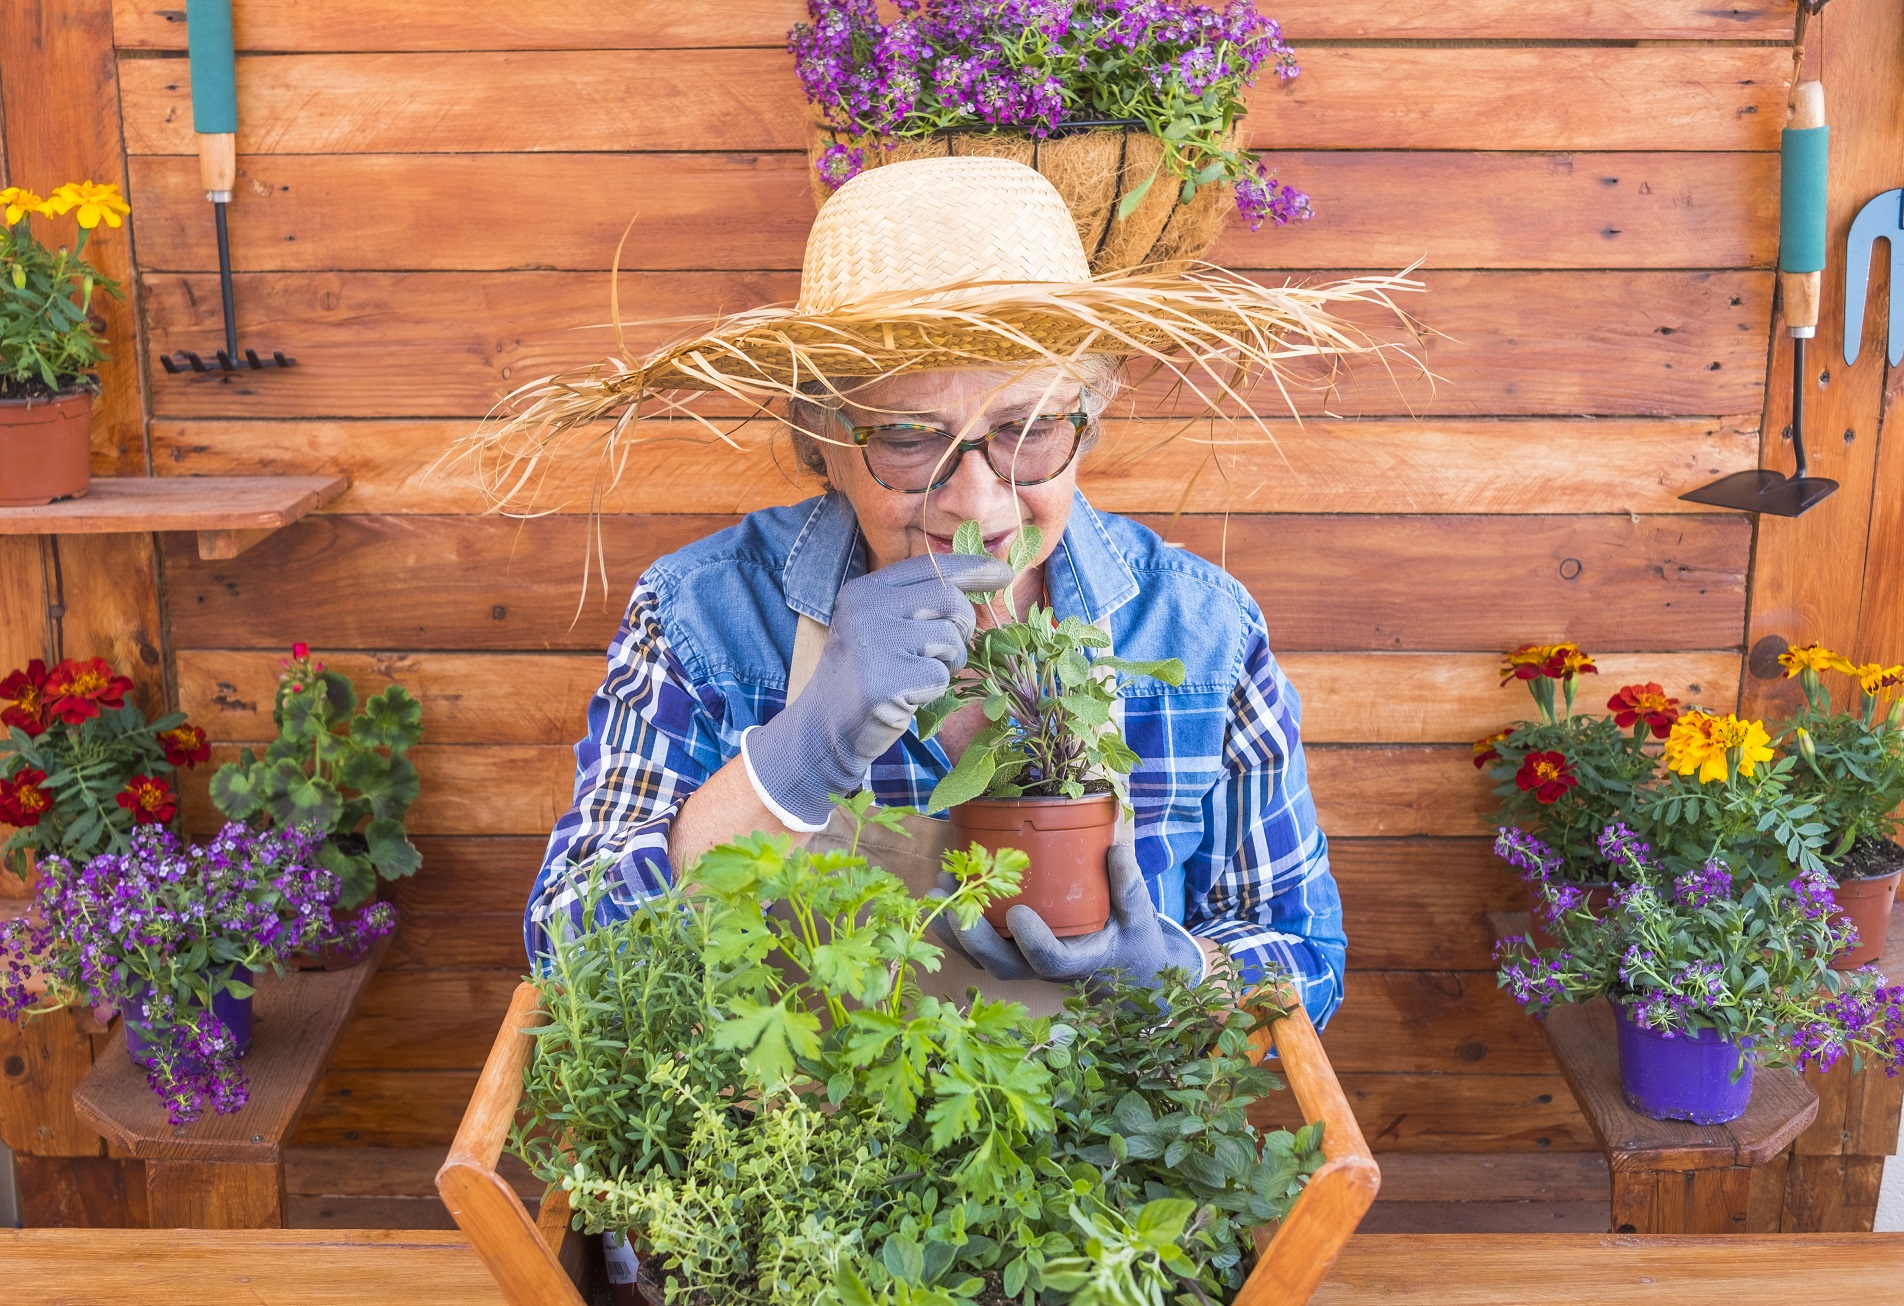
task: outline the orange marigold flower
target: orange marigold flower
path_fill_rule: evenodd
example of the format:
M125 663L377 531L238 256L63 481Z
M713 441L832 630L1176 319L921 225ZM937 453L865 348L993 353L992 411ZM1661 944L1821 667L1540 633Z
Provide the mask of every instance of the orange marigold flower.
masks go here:
M1538 752L1526 754L1515 778L1517 786L1524 791L1533 791L1538 802L1548 804L1555 802L1569 789L1578 784L1578 778L1566 757L1558 751Z
M1623 729L1629 729L1642 719L1646 722L1655 738L1665 739L1680 715L1678 707L1680 700L1667 696L1659 684L1649 682L1642 685L1623 686L1607 703L1608 710L1615 714L1616 725Z
M1484 769L1493 762L1499 760L1498 744L1513 734L1515 727L1509 726L1473 743L1473 764L1478 769Z
M23 828L34 827L51 807L53 801L51 793L39 785L46 779L46 772L29 767L23 768L12 776L0 781L0 822Z
M1531 681L1542 677L1566 681L1578 674L1588 673L1597 674L1597 668L1586 654L1574 643L1562 643L1549 645L1526 645L1504 654L1501 684L1505 685L1515 679Z
M177 797L163 779L140 775L131 778L123 791L114 797L117 804L131 812L136 824L159 824L170 820L177 812Z
M8 700L9 705L0 711L0 724L21 729L28 737L37 737L45 731L49 723L45 711L46 702L44 690L48 674L43 660L35 658L23 669L16 669L0 682L0 699Z
M132 687L131 679L113 674L105 659L94 658L81 662L71 659L61 662L48 676L44 689L47 700L47 715L70 725L77 725L100 714L102 710L116 710L124 706L125 695Z
M193 768L197 763L210 760L210 751L206 731L197 726L186 723L160 733L157 737L164 751L166 761L175 767Z
M1904 684L1904 665L1896 665L1888 668L1874 662L1857 666L1852 671L1859 679L1863 692L1867 695L1876 695L1880 690Z
M1793 678L1808 670L1818 674L1830 669L1853 674L1855 669L1848 659L1825 648L1816 641L1806 645L1790 647L1777 658L1778 662L1786 668L1786 678Z

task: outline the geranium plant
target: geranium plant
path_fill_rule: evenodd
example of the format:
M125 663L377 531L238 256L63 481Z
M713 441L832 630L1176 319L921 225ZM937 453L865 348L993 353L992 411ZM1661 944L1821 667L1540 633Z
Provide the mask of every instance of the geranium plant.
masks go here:
M1582 908L1576 888L1552 882L1545 886L1561 943L1540 952L1523 936L1503 940L1497 951L1500 984L1520 1003L1537 1014L1560 1002L1583 1002L1603 994L1622 1006L1635 1025L1670 1037L1686 1037L1708 1028L1760 1064L1829 1067L1848 1055L1855 1067L1874 1062L1893 1072L1904 1060L1904 988L1889 985L1872 969L1836 972L1830 961L1848 942L1848 931L1833 917L1830 880L1810 871L1784 881L1741 872L1721 853L1675 874L1627 826L1605 829L1599 841L1602 856L1622 871L1615 910L1596 915Z
M1259 1136L1245 1109L1277 1083L1251 1060L1234 979L1218 978L1192 988L1176 973L1157 992L1120 984L1043 1019L973 993L967 1006L918 993L914 973L939 965L930 921L944 911L971 923L992 898L1016 891L1023 854L949 853L944 863L957 885L945 898L917 899L855 850L812 854L758 833L713 850L670 891L621 921L595 927L594 909L607 889L597 868L579 936L557 939L541 987L545 1012L514 1142L539 1176L565 1190L584 1231L629 1231L675 1302L938 1306L1227 1300L1247 1272L1251 1227L1283 1216L1320 1160L1320 1127ZM858 822L897 825L901 812L873 810L864 794L844 804Z
M92 316L94 297L101 293L123 299L118 283L100 274L82 256L91 233L102 222L115 229L129 210L115 185L88 181L63 185L45 198L17 186L0 189L0 347L0 399L53 397L90 383L93 371L104 358L103 329ZM31 229L33 217L61 217L73 213L78 233L72 249L44 244Z
M209 1106L218 1114L243 1107L247 1090L233 1033L213 1011L215 996L250 997L249 973L269 967L281 970L284 959L345 929L370 938L389 930L388 908L380 905L346 922L333 920L340 881L314 858L315 837L301 830L255 832L233 823L202 847L183 845L163 827L146 826L133 833L126 851L81 860L49 855L29 914L0 925L0 1011L15 1020L71 1004L118 1008L147 1041L149 1083L166 1102L173 1124L188 1123Z
M982 598L1001 619L973 635L966 670L945 695L917 712L919 737L928 739L962 703L982 702L988 723L976 732L954 769L936 785L928 806L936 811L979 797L1083 797L1089 789L1109 787L1127 807L1126 777L1139 760L1125 742L1111 715L1121 677L1141 676L1180 685L1185 671L1180 660L1133 661L1098 653L1111 642L1104 631L1073 616L1059 622L1049 608L1033 603L1020 621L1010 589ZM1019 573L1039 553L1043 532L1026 525L1014 539L1006 561ZM955 531L954 552L973 555L985 554L981 525L969 520Z
M1790 649L1779 658L1789 677L1800 677L1807 705L1789 722L1793 743L1804 764L1793 769L1786 782L1795 798L1812 804L1828 835L1826 855L1836 875L1885 875L1904 865L1904 851L1893 840L1899 829L1898 809L1904 806L1904 696L1904 665L1857 664L1816 644ZM1823 674L1843 675L1855 684L1855 706L1835 711Z
M870 151L951 128L1021 131L1042 139L1073 123L1137 122L1166 144L1158 170L1123 196L1121 217L1156 183L1175 186L1186 205L1205 184L1235 183L1237 207L1254 229L1267 219L1279 225L1311 216L1309 198L1279 182L1256 153L1233 146L1233 130L1246 109L1245 91L1266 68L1284 83L1301 71L1276 22L1259 14L1248 0L1230 0L1219 7L1181 0L898 0L892 22L883 21L874 0L808 0L809 21L793 28L788 42L806 93L831 141L817 163L827 182L838 187L865 166Z
M1552 847L1559 860L1551 876L1579 883L1608 881L1612 873L1599 855L1595 842L1598 832L1619 819L1632 801L1637 787L1654 774L1655 762L1644 746L1649 736L1662 737L1678 713L1678 703L1653 684L1625 686L1608 702L1608 715L1574 714L1579 676L1598 673L1590 656L1572 643L1522 646L1504 655L1501 683L1523 682L1536 704L1538 719L1520 721L1475 743L1473 764L1495 782L1501 806L1491 819L1497 824L1522 829Z
M230 820L312 828L324 837L315 855L341 879L341 904L352 908L373 897L379 876L390 880L415 873L422 857L407 836L404 819L419 790L417 771L405 754L421 739L421 707L403 687L393 685L361 704L349 679L313 658L307 645L299 643L282 665L271 718L280 733L260 758L248 748L212 776L211 797Z
M57 853L70 859L83 859L103 850L124 851L135 828L172 821L179 800L170 777L180 768L192 768L210 757L205 732L175 712L150 721L127 696L133 683L99 658L63 660L50 669L38 658L0 680L0 722L7 730L0 742L0 821L17 828L0 848L6 867L23 875L32 852Z

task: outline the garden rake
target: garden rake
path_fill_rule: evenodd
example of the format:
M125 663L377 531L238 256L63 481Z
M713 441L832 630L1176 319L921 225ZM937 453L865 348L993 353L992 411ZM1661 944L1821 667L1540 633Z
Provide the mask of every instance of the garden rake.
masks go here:
M165 372L230 373L292 367L296 360L275 349L266 358L250 347L240 353L237 342L227 211L235 183L235 138L237 118L231 0L187 0L187 31L192 102L202 184L214 209L225 344L210 364L193 350L160 356Z

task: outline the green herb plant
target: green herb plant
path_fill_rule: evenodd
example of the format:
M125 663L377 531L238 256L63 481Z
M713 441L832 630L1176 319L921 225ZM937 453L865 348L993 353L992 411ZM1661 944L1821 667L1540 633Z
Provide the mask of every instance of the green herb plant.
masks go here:
M964 1004L919 993L916 975L937 969L942 953L929 941L932 919L946 911L970 924L990 900L1015 893L1026 860L1020 852L950 852L943 863L957 884L944 898L918 899L856 849L813 853L757 833L712 850L669 892L605 922L603 869L594 869L578 932L556 940L538 984L545 1012L512 1145L544 1180L567 1191L580 1229L625 1231L662 1271L670 1303L904 1306L1209 1303L1226 1299L1246 1276L1250 1227L1283 1216L1321 1159L1319 1127L1259 1136L1245 1119L1248 1104L1279 1085L1248 1054L1252 1020L1238 1015L1234 980L1191 986L1176 974L1157 992L1125 986L1095 997L1075 996L1056 1019L971 993ZM900 829L901 809L875 809L863 794L841 803L857 824Z
M317 858L342 879L341 907L356 907L373 897L379 876L391 880L415 873L422 858L407 836L404 819L419 790L418 772L405 754L421 739L421 707L403 687L392 685L360 706L350 679L312 659L306 646L298 644L283 666L271 716L280 734L259 758L248 748L212 776L211 798L227 819L280 827L307 826L324 836Z
M973 635L965 672L942 697L919 710L916 720L921 739L930 738L949 715L964 703L981 702L988 723L975 734L954 769L936 785L928 806L935 812L978 797L1083 797L1094 786L1108 786L1128 808L1126 777L1138 761L1113 720L1112 709L1119 692L1118 676L1141 676L1180 686L1185 671L1180 660L1133 661L1096 653L1111 643L1105 631L1074 616L1058 621L1049 607L1033 604L1020 620L1011 589L980 597L1001 620ZM1006 560L1016 574L1030 565L1042 546L1042 531L1028 524L1014 538ZM954 534L954 553L984 555L983 528L968 520Z

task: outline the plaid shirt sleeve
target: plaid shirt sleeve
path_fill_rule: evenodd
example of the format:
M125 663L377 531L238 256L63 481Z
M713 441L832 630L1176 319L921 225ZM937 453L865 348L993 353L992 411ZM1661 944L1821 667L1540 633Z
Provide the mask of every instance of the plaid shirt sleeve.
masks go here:
M1300 701L1271 655L1265 633L1259 627L1229 702L1221 779L1205 799L1205 836L1189 868L1194 883L1207 876L1210 887L1201 904L1191 904L1187 923L1195 934L1225 945L1247 979L1254 980L1272 966L1291 976L1315 1025L1323 1026L1342 1001L1346 946L1340 899L1329 867L1326 838L1318 826L1299 735Z
M667 850L670 831L679 806L726 760L720 737L726 704L716 689L695 687L670 644L659 617L657 595L642 583L608 652L606 678L588 706L588 735L576 746L577 776L572 806L556 824L525 913L525 945L532 962L548 950L551 935L565 924L579 929L587 868L606 858L606 895L596 908L597 923L625 917L643 900L661 892L673 879Z

